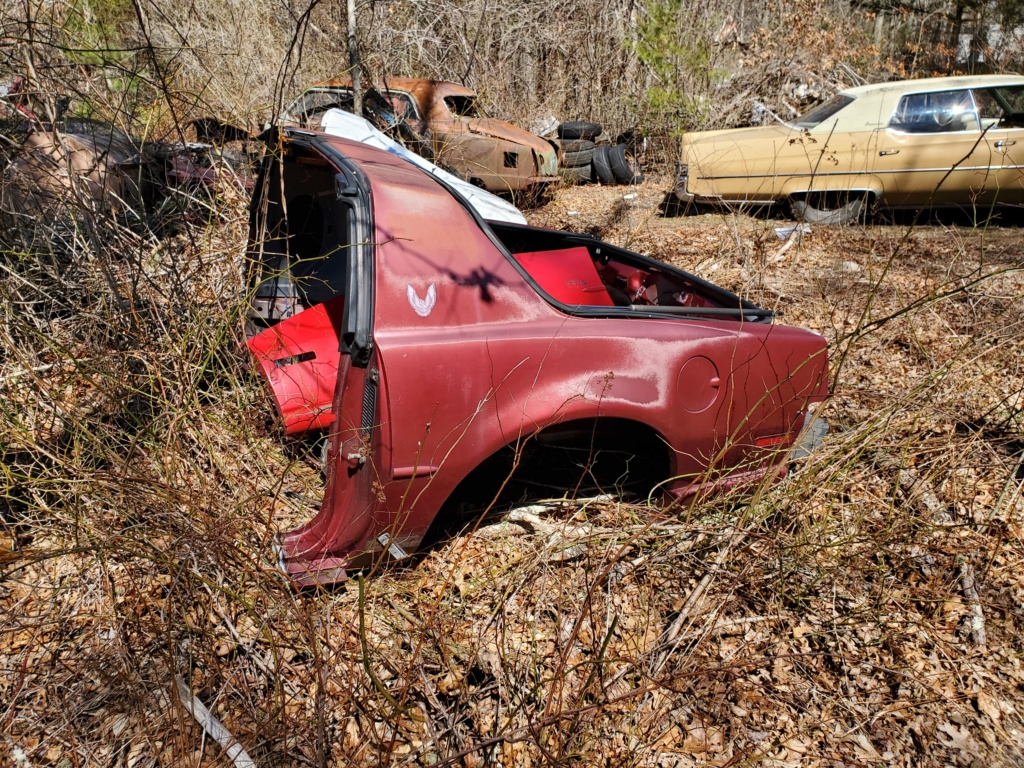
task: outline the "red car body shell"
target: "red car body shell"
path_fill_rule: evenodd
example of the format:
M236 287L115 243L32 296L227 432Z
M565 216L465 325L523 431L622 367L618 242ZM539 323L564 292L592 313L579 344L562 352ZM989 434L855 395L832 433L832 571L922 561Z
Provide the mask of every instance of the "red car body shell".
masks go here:
M597 277L593 263L561 282L550 275L530 276L528 254L518 264L464 205L436 180L395 156L343 139L320 137L365 173L371 193L374 231L372 353L365 365L338 351L342 299L303 312L257 335L249 344L274 393L281 414L293 432L321 422L324 411L307 393L333 389L326 491L321 510L310 523L281 537L281 565L300 584L336 581L381 551L414 552L445 501L474 468L498 451L551 426L581 420L614 419L646 425L669 447L671 479L664 487L678 497L778 473L785 453L803 424L808 404L827 396L825 339L812 331L734 317L577 316L556 302L608 305L607 295L580 285Z

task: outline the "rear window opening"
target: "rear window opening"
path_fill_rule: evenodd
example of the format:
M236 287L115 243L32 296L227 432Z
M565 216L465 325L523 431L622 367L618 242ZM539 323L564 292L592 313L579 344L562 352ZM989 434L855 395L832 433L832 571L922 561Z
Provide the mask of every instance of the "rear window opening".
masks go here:
M350 206L339 203L335 190L336 169L319 155L299 147L290 147L281 162L271 160L267 171L266 208L253 220L249 251L254 270L253 280L252 319L262 325L270 325L344 293L348 267Z
M797 127L807 129L815 127L836 114L854 101L854 97L838 94L825 102L809 110L800 116L794 123Z
M770 320L771 311L760 309L725 290L673 267L585 236L493 223L489 225L509 250L516 261L541 291L560 304L580 308L625 308L685 315L730 315L747 320Z
M474 118L481 117L477 101L475 96L463 96L448 96L444 97L444 101L454 116L461 118Z

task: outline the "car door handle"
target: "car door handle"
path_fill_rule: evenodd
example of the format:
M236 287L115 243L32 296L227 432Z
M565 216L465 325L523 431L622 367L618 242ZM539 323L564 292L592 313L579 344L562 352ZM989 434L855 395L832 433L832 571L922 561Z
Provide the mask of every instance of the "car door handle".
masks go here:
M889 149L887 150L881 150L879 153L880 156L894 155L899 153L899 149Z
M994 146L997 148L1000 148L1014 145L1017 142L1014 140L1002 140L996 142Z

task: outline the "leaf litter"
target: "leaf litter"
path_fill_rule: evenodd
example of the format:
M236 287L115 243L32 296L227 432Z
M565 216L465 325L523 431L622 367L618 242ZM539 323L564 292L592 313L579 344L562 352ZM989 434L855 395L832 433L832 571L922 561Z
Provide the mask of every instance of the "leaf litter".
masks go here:
M834 394L819 413L833 428L825 443L776 487L681 508L598 500L565 500L478 523L404 566L384 568L332 590L293 593L273 566L273 536L313 516L323 488L313 447L281 441L268 399L244 365L237 319L241 286L232 237L244 238L243 212L209 244L210 259L183 237L153 250L151 263L122 264L122 280L138 269L137 308L151 329L114 339L74 312L41 319L44 332L29 332L24 310L9 302L4 312L3 525L0 532L0 760L5 765L229 765L230 755L205 735L174 692L176 675L258 765L961 766L1009 766L1024 763L1024 671L1021 666L1024 571L1021 440L1024 249L1015 226L974 230L954 221L813 229L780 255L773 217L713 213L679 218L657 216L661 185L654 179L624 205L619 191L592 187L567 188L531 216L534 223L588 231L702 274L829 338ZM169 307L169 274L158 262L171 256L189 267L174 274L195 289ZM981 616L984 644L972 632Z

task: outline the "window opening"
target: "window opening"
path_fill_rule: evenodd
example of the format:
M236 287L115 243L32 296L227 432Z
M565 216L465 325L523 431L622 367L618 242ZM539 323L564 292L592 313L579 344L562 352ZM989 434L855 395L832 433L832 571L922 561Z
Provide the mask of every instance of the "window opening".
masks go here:
M907 133L937 133L979 130L979 121L971 93L967 90L916 94L907 95L902 98L890 123L891 128Z

